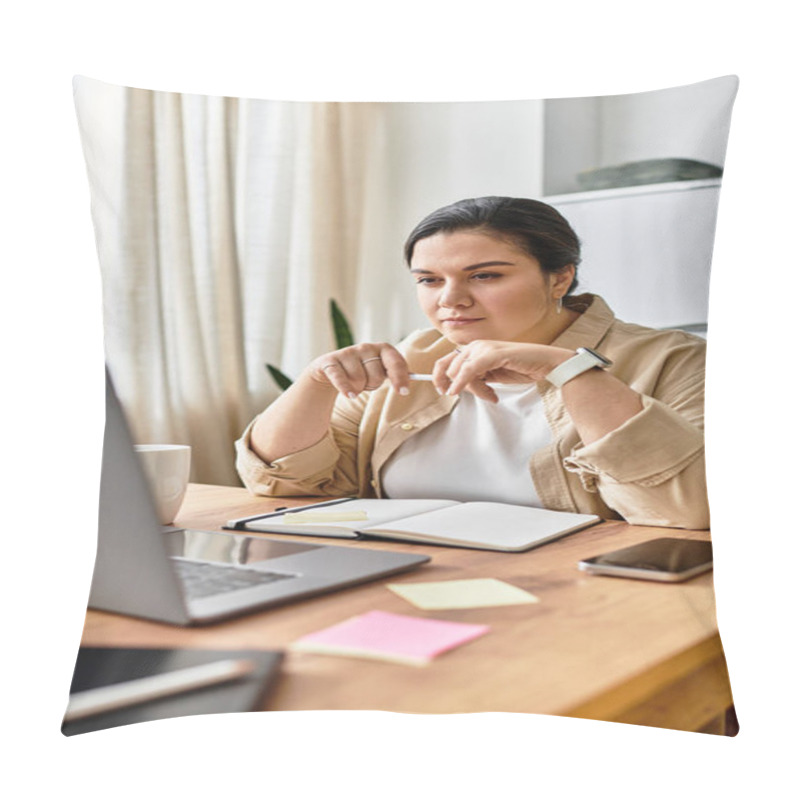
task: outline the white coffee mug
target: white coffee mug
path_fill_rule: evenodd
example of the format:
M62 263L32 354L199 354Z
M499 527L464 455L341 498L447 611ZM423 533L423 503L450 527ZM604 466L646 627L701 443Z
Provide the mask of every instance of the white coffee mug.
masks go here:
M164 525L172 523L177 515L184 497L189 479L191 460L191 447L186 445L162 444L142 444L134 446L141 460L150 485L160 522Z

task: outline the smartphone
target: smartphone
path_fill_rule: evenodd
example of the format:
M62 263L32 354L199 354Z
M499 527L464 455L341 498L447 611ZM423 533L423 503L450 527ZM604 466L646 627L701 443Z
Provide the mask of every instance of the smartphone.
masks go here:
M579 569L594 574L671 582L680 582L713 569L711 542L667 537L662 537L579 561Z

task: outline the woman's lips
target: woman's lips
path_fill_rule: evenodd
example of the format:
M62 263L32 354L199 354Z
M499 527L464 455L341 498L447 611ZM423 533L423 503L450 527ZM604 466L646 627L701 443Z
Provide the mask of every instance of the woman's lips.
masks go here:
M442 324L454 326L458 327L459 326L468 325L473 323L482 321L484 318L448 318L442 320Z

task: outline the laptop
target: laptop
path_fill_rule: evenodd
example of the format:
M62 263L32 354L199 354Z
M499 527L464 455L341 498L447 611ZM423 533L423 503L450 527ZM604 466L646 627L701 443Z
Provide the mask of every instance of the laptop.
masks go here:
M146 476L136 454L127 421L110 376L106 368L106 421L102 461L97 555L88 605L92 608L180 625L204 624L356 585L415 568L431 559L426 556L393 551L300 543L272 537L161 527Z

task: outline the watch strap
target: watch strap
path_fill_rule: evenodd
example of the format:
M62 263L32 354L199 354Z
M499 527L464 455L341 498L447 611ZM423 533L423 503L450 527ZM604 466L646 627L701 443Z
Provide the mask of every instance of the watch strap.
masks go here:
M585 348L579 348L574 356L553 369L546 377L547 381L559 388L574 378L594 368L603 368L609 365L609 362Z

